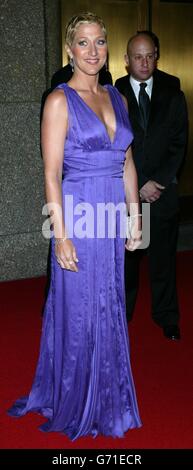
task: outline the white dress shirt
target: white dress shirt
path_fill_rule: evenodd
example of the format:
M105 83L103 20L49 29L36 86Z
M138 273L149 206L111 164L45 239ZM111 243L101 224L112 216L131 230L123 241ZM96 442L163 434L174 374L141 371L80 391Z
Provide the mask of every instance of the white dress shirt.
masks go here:
M142 83L142 81L139 81L135 79L135 78L130 75L130 83L134 92L137 101L138 103L138 99L140 88L140 83ZM151 101L152 88L153 86L153 76L150 77L150 78L144 81L144 83L147 83L147 88L146 86L145 90L148 95Z

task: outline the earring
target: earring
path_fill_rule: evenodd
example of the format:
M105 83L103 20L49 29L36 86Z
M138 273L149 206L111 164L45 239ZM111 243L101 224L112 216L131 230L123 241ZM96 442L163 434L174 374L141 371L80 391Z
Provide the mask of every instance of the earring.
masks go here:
M74 71L74 65L73 58L70 58L70 64L72 71L73 73Z

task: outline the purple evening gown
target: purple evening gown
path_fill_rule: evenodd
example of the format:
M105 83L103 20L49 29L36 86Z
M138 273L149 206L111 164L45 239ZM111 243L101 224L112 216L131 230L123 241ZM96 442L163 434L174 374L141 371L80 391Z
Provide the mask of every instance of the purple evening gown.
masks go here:
M32 388L28 396L17 400L8 413L13 416L21 416L30 411L36 411L49 419L39 428L45 431L55 431L64 433L73 440L82 436L102 434L107 436L122 437L126 430L141 426L138 410L129 357L129 344L125 311L124 284L124 250L125 239L119 236L108 238L106 233L105 238L93 236L79 238L76 234L72 236L79 260L77 273L62 269L57 263L54 252L54 242L52 238L51 273L51 283L45 308L39 360ZM64 90L68 104L69 128L64 150L64 166L63 195L73 196L73 208L77 204L84 210L84 203L90 203L96 216L97 203L112 203L116 205L125 201L123 178L123 169L125 153L133 138L128 115L119 92L109 84L105 86L109 92L116 118L116 131L112 142L103 123L78 94L77 92L65 83L57 87ZM76 210L73 216L75 224L80 218ZM119 219L117 214L116 219L116 231L119 227ZM93 230L96 236L96 220Z

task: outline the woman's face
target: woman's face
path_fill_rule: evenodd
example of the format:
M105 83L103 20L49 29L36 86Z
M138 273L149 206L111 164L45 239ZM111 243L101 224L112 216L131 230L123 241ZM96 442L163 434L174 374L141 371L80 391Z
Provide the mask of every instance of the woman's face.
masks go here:
M77 70L78 69L85 73L89 75L96 75L106 62L107 56L107 44L106 40L105 35L100 25L96 23L90 24L80 24L76 30L72 45L67 47L67 51L70 57L73 58L74 64L74 69Z

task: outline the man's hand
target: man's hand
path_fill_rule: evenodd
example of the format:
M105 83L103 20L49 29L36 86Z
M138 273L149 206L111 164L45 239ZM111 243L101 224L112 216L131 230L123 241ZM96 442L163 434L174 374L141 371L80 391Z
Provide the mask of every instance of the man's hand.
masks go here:
M150 202L154 202L159 199L160 195L161 197L162 192L165 188L165 187L155 181L151 180L149 180L140 190L140 197L141 201Z

